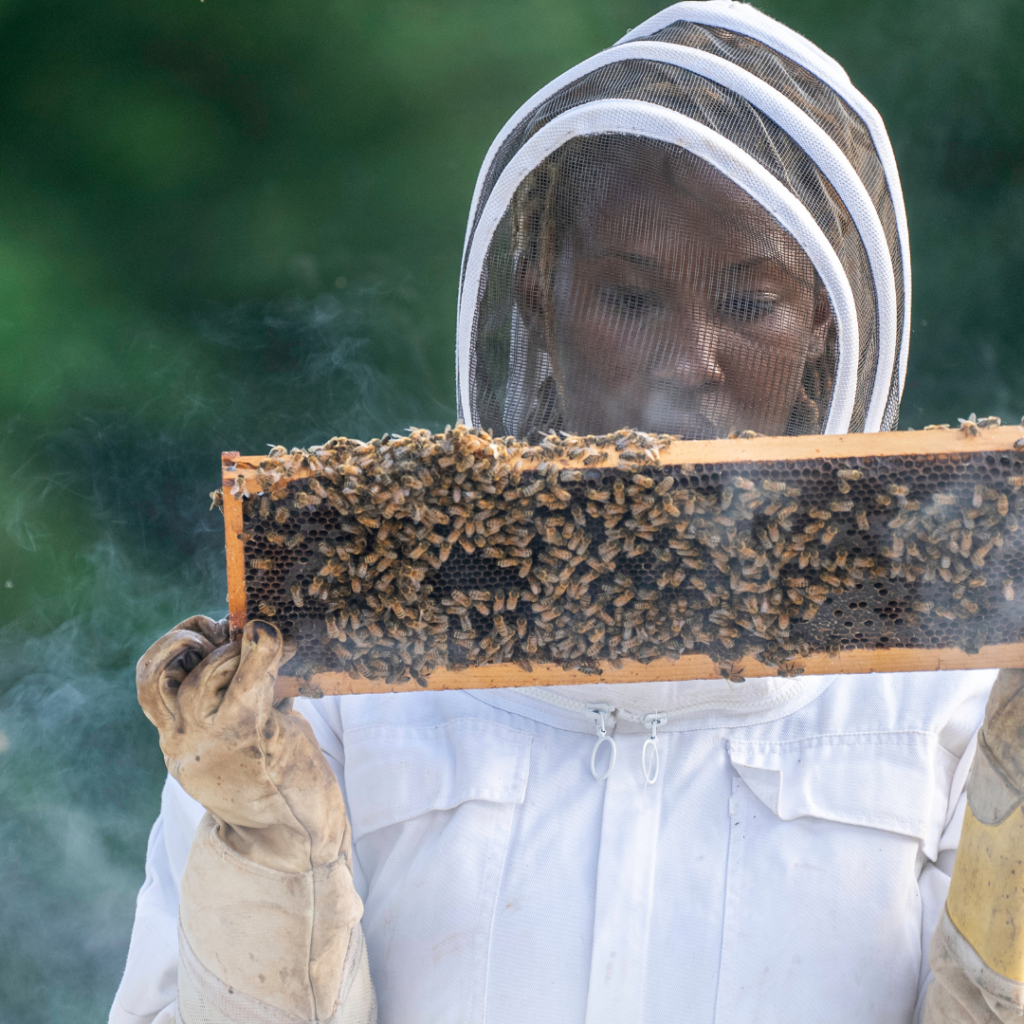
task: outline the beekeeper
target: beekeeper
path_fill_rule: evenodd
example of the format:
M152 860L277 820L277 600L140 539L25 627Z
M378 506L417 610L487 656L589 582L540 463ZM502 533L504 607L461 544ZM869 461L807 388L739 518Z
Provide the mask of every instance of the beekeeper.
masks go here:
M139 660L139 700L159 733L169 773L149 851L128 961L110 1021L198 1024L324 1022L712 1022L973 1022L1017 1019L1024 1005L1023 812L1022 678L1002 675L979 733L996 672L777 678L355 696L272 706L274 678L285 654L277 629L256 621L232 644L222 623L195 617L162 638ZM581 433L633 428L707 438L748 430L771 434L889 430L895 426L908 353L910 270L905 214L892 150L880 118L835 62L801 37L747 5L714 0L675 4L543 89L514 115L488 152L473 200L461 276L457 352L460 413L469 424L526 437L557 429Z

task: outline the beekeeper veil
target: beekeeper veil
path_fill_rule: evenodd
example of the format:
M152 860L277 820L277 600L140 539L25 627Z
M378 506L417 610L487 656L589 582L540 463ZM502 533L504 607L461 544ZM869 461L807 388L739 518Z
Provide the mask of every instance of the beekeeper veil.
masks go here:
M724 0L675 4L538 92L504 127L485 158L472 203L461 275L457 346L459 413L468 424L531 439L544 432L603 433L625 427L702 439L747 430L774 435L889 430L897 423L909 338L910 267L905 214L893 153L881 119L838 64L805 39L747 5Z

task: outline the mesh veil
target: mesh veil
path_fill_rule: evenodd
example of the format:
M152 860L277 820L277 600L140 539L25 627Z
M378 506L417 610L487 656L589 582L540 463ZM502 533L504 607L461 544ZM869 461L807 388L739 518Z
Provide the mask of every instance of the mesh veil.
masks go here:
M470 217L460 291L458 358L460 414L470 424L521 437L554 430L596 434L626 427L704 438L748 428L763 433L807 433L891 429L896 423L905 357L908 278L902 199L873 133L850 101L851 87L833 61L746 5L711 0L670 7L615 46L563 75L520 109L495 141L481 171Z

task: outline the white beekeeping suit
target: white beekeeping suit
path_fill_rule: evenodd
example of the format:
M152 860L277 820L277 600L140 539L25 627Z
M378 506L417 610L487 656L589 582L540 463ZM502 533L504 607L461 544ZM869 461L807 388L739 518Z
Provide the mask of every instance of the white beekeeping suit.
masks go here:
M274 628L250 625L239 645L208 620L190 620L155 645L139 663L140 701L157 728L170 772L151 842L127 967L111 1015L112 1024L332 1021L647 1024L666 1022L963 1022L1009 1019L1020 1001L1012 983L992 986L992 959L971 960L944 906L963 819L1005 820L964 792L994 672L727 680L346 697L296 702L296 712L269 704L282 644ZM474 194L462 270L457 352L460 415L496 433L603 432L625 426L701 438L748 430L774 434L890 430L896 423L908 351L910 266L904 210L893 154L881 120L838 65L806 40L742 3L677 3L546 87L510 119L489 152ZM942 921L934 981L927 948Z

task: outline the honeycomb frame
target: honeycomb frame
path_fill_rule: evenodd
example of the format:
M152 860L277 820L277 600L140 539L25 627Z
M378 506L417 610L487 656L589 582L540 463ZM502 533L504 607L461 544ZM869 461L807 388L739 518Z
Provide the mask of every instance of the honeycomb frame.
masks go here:
M317 448L250 457L224 452L221 501L225 519L230 621L236 635L250 617L275 622L298 649L279 677L278 696L700 678L1024 666L1024 429L966 423L963 428L869 434L690 441L626 431L598 438L550 437L535 446L461 427L364 442L339 438Z

